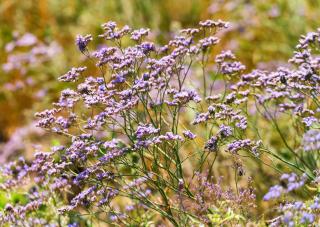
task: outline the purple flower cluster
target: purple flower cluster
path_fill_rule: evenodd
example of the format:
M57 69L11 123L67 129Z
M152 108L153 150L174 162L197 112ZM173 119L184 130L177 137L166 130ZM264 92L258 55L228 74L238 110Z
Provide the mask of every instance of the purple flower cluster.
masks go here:
M54 147L50 153L39 152L30 166L23 167L18 163L11 164L17 168L16 172L7 172L8 180L1 186L6 189L23 183L23 179L29 174L35 174L34 181L43 184L43 192L48 188L62 196L67 191L74 187L78 188L78 192L72 194L72 199L59 209L60 214L81 208L98 207L109 207L115 197L126 195L139 201L145 207L151 206L146 200L152 193L163 190L154 183L153 175L148 166L145 159L153 158L155 162L155 176L166 175L160 162L168 163L174 161L176 170L181 174L181 163L179 151L184 139L179 133L179 115L183 108L188 108L192 103L198 105L202 100L198 92L191 86L185 85L192 69L192 64L187 67L187 61L192 61L202 50L205 55L211 46L218 44L219 40L215 35L216 30L227 27L227 22L208 20L200 23L200 28L188 29L181 32L181 36L176 37L163 47L156 47L155 43L143 41L149 35L149 29L132 30L128 25L120 29L115 22L109 22L102 25L104 32L100 37L111 43L89 54L88 45L94 38L90 35L76 37L76 47L86 56L97 60L96 65L102 74L98 76L86 76L87 67L75 67L65 74L59 77L58 81L78 83L74 89L68 88L62 91L60 97L52 109L45 110L35 114L39 119L37 126L64 136L69 139L69 145ZM133 178L121 170L114 174L115 167L125 165L137 175L140 170L127 160L138 155L144 155L138 159L138 163L144 163L141 167L147 177ZM126 48L119 43L126 35L136 43ZM118 221L128 216L110 212L111 220ZM186 139L191 140L197 136L190 131L186 129L182 134ZM229 136L231 129L226 126L221 128L220 135ZM200 30L207 31L207 38L200 34ZM131 183L124 185L125 178L131 179ZM161 174L156 171L159 166L163 169ZM103 137L98 136L105 131ZM117 190L112 189L116 186Z
M1 172L3 176L2 189L9 191L20 186L37 185L37 195L24 207L8 205L0 217L4 222L17 224L17 212L27 216L44 204L51 208L53 197L59 200L54 205L57 216L69 217L73 212L80 213L87 210L101 219L108 217L113 224L126 225L135 218L131 215L141 212L160 215L174 226L193 225L187 221L192 217L208 224L214 206L226 213L244 209L240 206L254 207L255 196L252 188L237 188L237 194L230 189L226 191L211 179L214 164L220 150L224 149L239 177L243 177L245 169L242 152L248 152L254 160L258 159L263 163L268 158L280 165L284 163L301 171L305 170L309 177L313 169L299 152L301 140L305 151L319 150L318 132L316 128L319 122L319 79L320 60L311 53L310 46L318 44L319 32L302 37L291 61L297 68L279 68L273 72L255 70L244 75L245 67L231 51L223 51L211 61L211 48L219 44L218 31L228 27L228 22L208 20L199 23L199 28L184 29L166 45L160 47L146 39L150 31L146 29L133 30L128 25L118 29L116 22L108 22L102 25L104 32L99 36L106 44L90 53L87 46L94 38L90 35L76 37L76 44L80 52L95 62L97 72L86 76L90 67L76 67L59 77L59 81L75 83L63 91L52 109L48 109L35 114L39 120L37 126L63 137L62 146L52 147L50 152L38 152L30 163L20 159L5 166ZM271 200L300 188L307 183L307 174L300 177L294 173L281 175L282 184L271 187L263 200ZM297 203L283 211L280 221L288 225L295 224L293 206L303 211L299 219L301 224L313 223L316 219L311 209L318 210L320 200L316 200L308 209L306 204ZM270 143L269 138L257 123L251 121L259 117L268 129L273 126L283 145L283 150L293 155L295 163L273 150L282 150ZM288 116L296 120L286 135L281 125L289 123ZM286 136L290 133L297 137L295 145L286 142ZM121 199L131 205L127 209L116 203ZM209 176L195 172L208 168ZM264 139L271 147L264 146ZM194 204L193 210L187 204ZM213 61L215 67L208 66Z
M319 216L318 211L314 208L314 204L312 204L312 200L307 202L298 201L292 202L287 202L284 204L279 206L278 211L280 214L277 218L273 219L271 223L271 226L278 226L282 224L284 224L288 226L298 226L305 225L312 226L317 224L319 220ZM319 198L318 197L314 197L313 202L315 203L317 202ZM311 205L310 204L311 201Z
M214 178L210 177L206 174L201 174L198 172L195 173L195 178L192 182L190 190L194 192L195 196L194 200L187 199L187 197L185 201L182 201L182 205L186 205L186 210L196 210L196 212L200 214L200 220L205 223L210 223L206 214L208 208L213 206L213 205L221 210L219 211L231 209L236 210L244 206L245 206L249 209L255 208L255 202L254 202L256 198L253 187L251 185L251 179L248 180L248 187L239 188L238 193L237 193L230 188L225 189L223 186L223 178L217 179L217 182L214 182ZM187 206L190 202L192 206Z
M157 129L153 127L153 126L149 124L150 125L140 125L138 126L136 131L135 133L137 138L140 139L144 138L145 137L149 136L153 134L157 134L160 130L161 129Z
M213 136L206 142L205 147L205 149L211 152L216 152L218 149L218 138L214 136Z
M282 195L290 192L300 188L305 185L306 179L307 181L307 177L304 173L301 177L299 177L294 173L290 173L292 174L283 174L280 179L280 180L284 182L285 186L277 185L273 186L270 188L268 193L264 196L264 200L269 200L278 198Z
M165 103L171 106L184 105L191 101L198 103L202 100L201 99L198 94L194 91L193 90L181 91L180 92L176 90L172 89L168 91L168 94L172 94L173 98L172 101L167 101L166 99Z
M84 67L80 67L78 68L73 68L65 74L58 78L59 81L70 82L75 82L79 79L78 78L81 74L83 72L88 68Z
M189 130L185 130L184 132L183 130L183 134L185 138L192 140L196 138L196 135L194 134L190 131Z
M90 35L83 36L79 35L76 38L76 44L78 48L81 52L84 52L86 50L87 46L89 43L89 42L93 40L92 36Z
M256 147L255 143L254 143L248 139L244 139L246 140L238 140L231 142L233 143L228 144L227 150L232 153L236 154L239 150L244 149L254 150Z

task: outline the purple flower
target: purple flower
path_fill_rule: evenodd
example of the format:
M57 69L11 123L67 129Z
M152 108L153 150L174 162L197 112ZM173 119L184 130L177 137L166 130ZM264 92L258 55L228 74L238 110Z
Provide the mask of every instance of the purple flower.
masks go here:
M116 22L112 21L108 21L107 23L102 24L102 28L106 30L114 30L115 29L117 25Z
M299 177L294 173L290 173L292 174L283 174L280 179L282 181L287 185L283 186L276 185L270 188L268 193L264 196L264 200L268 200L277 198L281 196L282 194L287 193L288 193L301 187L304 185L307 179L307 175L305 174L304 174L300 177Z
M87 46L89 42L93 40L92 36L90 35L83 36L79 35L76 38L76 44L78 48L81 52L84 52L85 51Z
M125 78L121 75L117 75L113 81L111 81L115 84L117 84L125 82Z
M79 76L88 68L86 67L81 67L77 68L70 68L72 69L65 74L58 78L59 81L69 82L73 82L77 81Z
M208 121L210 118L210 116L208 112L206 113L202 113L198 114L192 123L194 125L202 123Z
M221 54L217 55L215 59L215 62L220 64L221 63L222 63L227 60L235 60L236 58L234 54L229 50L225 51L222 51Z
M71 200L70 204L75 208L86 200L86 198L90 196L90 195L94 193L94 191L98 188L95 186L93 186L85 190L80 193L75 197Z
M219 132L218 132L221 136L223 138L231 136L233 132L233 130L230 126L226 126L222 124L221 126L220 124Z
M230 152L235 154L238 151L242 149L249 149L253 147L254 145L251 140L247 139L243 140L238 140L231 142L233 143L228 144L227 149Z
M133 211L135 209L134 205L126 205L125 210L131 212L129 211Z
M145 54L146 54L152 51L155 51L155 47L154 43L148 42L143 42L140 46Z
M284 191L283 187L278 185L276 185L271 187L266 195L264 195L263 199L266 201L273 199L278 198L281 196Z
M313 204L310 205L310 208L314 210L316 210L320 209L320 198L319 197L315 197Z
M135 133L137 138L140 139L145 138L143 137L149 136L153 134L157 134L160 130L155 128L150 124L142 125L143 124L139 125Z
M104 205L108 203L110 203L111 200L119 194L119 191L116 189L108 188L108 191L104 197L99 201L97 205L99 206L99 207Z
M171 132L167 132L163 135L161 135L153 138L151 142L151 144L158 144L168 141L183 141L183 138L179 135L174 134Z
M218 21L208 20L204 21L200 21L199 24L202 28L226 28L230 25L229 24L228 22L225 22L219 19Z
M304 208L304 203L300 201L296 201L298 202L294 202L293 206L295 210L296 209L297 210L302 210L300 209Z
M305 184L307 178L306 174L303 174L300 178L294 173L290 173L292 174L283 174L280 179L283 180L287 181L287 190L288 192L292 191L301 187Z
M182 33L184 33L188 35L194 35L200 32L200 30L195 28L186 28L188 29L183 29L179 32Z
M307 117L303 118L303 123L308 127L310 127L313 123L318 122L318 119L312 116L311 117Z
M99 157L100 165L104 165L107 164L113 160L117 158L119 158L124 155L125 155L128 150L124 148L116 148L109 151L105 154L105 155L100 158Z
M77 185L80 184L80 183L88 178L90 174L90 170L88 169L85 170L78 174L74 180L73 179L73 183Z
M79 227L80 225L78 223L74 222L67 225L69 227Z
M103 147L106 149L112 149L117 148L120 142L120 140L118 139L111 139L113 140L109 141L103 143Z
M214 136L212 137L207 141L205 145L205 149L211 152L216 152L218 149L218 138Z
M236 62L237 61L233 62L223 62L221 65L221 71L223 74L230 75L244 71L247 68L240 62Z
M307 224L305 223L312 224L315 220L315 216L313 214L305 212L304 213L303 211L302 216L300 220L301 225L302 224Z
M178 92L179 91L173 90L169 90L171 91L167 91L171 94L173 94L173 100L171 101L165 101L168 105L173 106L184 105L191 101L198 103L202 100L201 99L199 96L195 91L191 90L186 90Z
M147 36L150 30L148 29L146 29L142 28L138 30L134 30L131 34L131 39L137 41L141 40L143 38L141 37Z
M141 185L147 181L151 178L152 178L152 174L150 172L148 175L135 179L123 187L123 189L127 190L132 188L137 187Z
M319 132L316 128L320 110L316 99L319 94L320 70L320 58L313 53L314 44L320 45L320 30L302 38L292 60L296 67L280 67L273 71L254 70L248 74L242 75L245 67L231 51L222 51L213 62L209 50L220 42L217 31L228 26L226 22L207 20L199 23L198 28L185 29L162 47L143 40L150 34L148 29L131 30L128 25L121 28L111 21L102 25L104 44L92 52L87 49L92 36L77 36L76 45L83 54L95 63L90 65L93 75L83 77L86 67L73 67L57 80L76 83L63 90L54 108L35 114L39 119L38 126L59 134L65 146L51 148L50 153L39 152L30 163L22 159L9 163L2 168L0 188L10 192L21 186L36 186L26 193L28 203L24 206L8 204L0 215L0 223L5 217L12 223L10 215L32 218L25 210L36 211L39 205L45 209L52 207L52 191L58 195L57 205L64 205L58 211L70 216L70 212L80 212L88 209L92 211L106 211L101 216L130 225L140 213L150 213L150 217L158 217L153 212L170 215L171 220L180 221L177 213L190 213L202 222L207 224L209 208L216 206L222 212L230 206L234 212L254 205L255 196L252 188L238 188L237 194L219 185L219 181L194 171L206 169L206 155L211 160L211 154L205 152L218 152L220 148L226 150L236 174L243 177L245 168L241 151L249 152L258 157L260 151L268 159L270 140L256 142L253 138L266 136L266 130L261 130L260 123L280 122L291 117L305 124L305 133L298 127L290 127L296 131L294 141L300 142L305 151L319 151ZM316 221L319 206L319 197L313 200L287 202L277 210L282 213L273 224L293 226L297 222L306 225ZM262 199L271 200L301 188L307 183L306 175L289 174L281 175L281 183L270 188ZM34 48L29 56L13 56L5 66L8 71L37 61L34 56L46 52L40 48ZM35 84L36 80L27 75L25 80L18 79L5 85L12 89L27 89ZM204 152L195 152L198 143L190 143L201 133L203 137L210 135L204 143ZM130 217L122 213L116 197L127 197L129 206L126 210ZM168 196L168 204L158 198L164 193ZM172 204L175 208L172 218L168 209ZM183 129L191 122L193 132ZM24 40L24 46L33 46L32 41ZM17 44L6 47L11 54ZM281 131L288 126L282 122L278 126ZM219 206L227 201L227 207ZM193 162L199 160L200 166ZM203 82L207 90L203 91ZM23 225L18 222L12 225Z
M293 218L294 216L292 212L287 212L283 215L282 219L283 223L284 223L289 227L293 227L294 225L294 224Z
M185 138L192 140L196 138L196 135L194 134L190 131L189 130L185 130L184 132L183 130L183 134Z
M199 43L200 47L202 50L206 50L210 47L215 45L219 43L220 39L216 37L212 36L205 38L200 40Z

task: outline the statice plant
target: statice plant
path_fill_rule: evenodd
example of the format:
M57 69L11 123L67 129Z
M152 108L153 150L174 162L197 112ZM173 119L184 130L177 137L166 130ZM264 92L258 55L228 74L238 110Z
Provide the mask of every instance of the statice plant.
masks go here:
M75 43L80 53L87 58L86 65L75 66L57 79L63 83L70 84L69 88L62 91L60 97L51 108L35 114L38 119L38 127L55 134L62 144L52 147L50 151L37 151L31 163L22 158L3 167L1 189L9 193L16 190L28 192L23 203L15 204L8 202L0 216L1 221L10 225L38 226L92 225L103 222L123 226L149 224L169 226L218 225L226 226L256 222L257 191L254 187L255 171L260 170L263 177L266 169L277 173L292 172L282 175L281 180L287 184L274 186L264 195L264 200L272 200L300 189L317 179L319 140L319 79L320 59L311 52L319 47L320 30L302 37L291 61L293 66L288 68L281 67L273 72L257 70L249 72L230 50L215 53L215 47L220 43L219 31L228 28L229 22L207 20L200 22L196 28L184 29L164 46L159 46L149 40L150 29L134 30L128 26L119 27L115 22L108 22L102 25L103 33L97 38L102 44L92 52L90 46L94 38L90 35L77 35ZM299 209L294 208L297 204L288 204L280 208L285 213L271 223L298 223L305 224L319 222L318 213L311 211L319 199L315 197L313 205L302 203ZM266 129L275 131L282 144L273 144ZM221 169L227 171L227 185ZM264 129L260 124L268 124Z

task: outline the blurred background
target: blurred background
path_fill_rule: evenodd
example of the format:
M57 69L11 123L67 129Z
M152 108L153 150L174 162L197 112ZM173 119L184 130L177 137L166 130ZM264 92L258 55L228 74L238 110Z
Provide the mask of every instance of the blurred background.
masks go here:
M39 143L51 145L57 142L33 125L34 113L44 109L57 98L64 85L55 80L61 75L68 71L71 67L80 66L83 58L74 45L75 35L80 34L91 34L95 36L101 33L100 25L110 20L116 21L120 26L127 24L134 28L147 27L152 30L152 35L157 42L163 44L173 36L175 31L181 28L196 26L200 20L211 19L221 19L231 22L232 26L229 30L222 34L223 40L220 49L233 49L238 58L247 66L248 70L256 67L262 69L272 70L280 64L285 64L292 54L300 35L320 27L320 0L217 0L108 0L104 1L90 0L71 0L67 1L57 0L0 0L0 164L23 152L27 155L32 153L35 144Z

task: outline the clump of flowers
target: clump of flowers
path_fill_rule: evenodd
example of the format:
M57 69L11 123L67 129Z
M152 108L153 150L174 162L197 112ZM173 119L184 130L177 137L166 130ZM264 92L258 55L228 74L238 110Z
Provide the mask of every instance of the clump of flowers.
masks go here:
M275 200L281 197L287 197L277 208L278 216L269 221L270 225L273 226L285 225L286 226L305 226L314 225L320 221L319 217L320 217L319 209L320 207L319 200L320 202L319 194L305 201L297 200L295 199L290 201L288 198L289 193L299 189L305 185L306 181L306 175L298 176L294 173L289 174L283 174L280 179L283 183L284 186L278 185L272 186L269 191L264 197L265 200ZM314 186L319 187L318 182L314 181Z
M248 159L264 164L273 170L284 166L298 172L306 172L300 179L295 173L281 176L286 185L273 186L263 199L268 200L302 187L310 180L314 180L317 163L310 163L300 143L310 143L311 129L319 124L319 60L311 54L310 46L319 44L320 33L316 32L302 38L291 61L297 67L277 69L274 73L257 70L246 72L246 67L229 51L224 51L212 59L212 49L221 42L216 33L229 26L228 22L208 20L200 22L198 27L183 30L164 46L159 46L148 39L149 29L132 30L129 26L120 27L114 22L108 22L102 25L104 32L98 37L106 44L96 50L90 51L91 35L77 36L76 45L80 52L89 59L88 64L94 63L97 73L89 75L87 66L74 66L58 80L73 85L62 91L59 100L53 104L53 108L37 113L38 126L68 140L63 146L54 146L49 152L38 151L30 164L22 160L11 163L3 169L2 189L7 191L32 185L34 196L26 198L27 204L7 205L0 217L3 223L22 225L29 223L27 217L42 218L40 210L50 210L52 214L45 224L55 222L61 225L80 223L82 214L90 214L89 219L102 220L108 223L122 225L134 225L150 222L157 224L179 226L201 224L215 225L230 224L242 224L252 219L256 198L251 180L249 186L239 187L250 166L245 164ZM218 162L227 158L233 173L234 185L224 190L220 178L214 178L215 167L228 168ZM249 117L251 113L274 128L282 144L274 145L268 141L267 134ZM296 139L294 144L287 141L287 135L279 121L287 121ZM308 209L303 209L300 223L313 223L316 219ZM214 63L214 67L209 66L210 61Z

